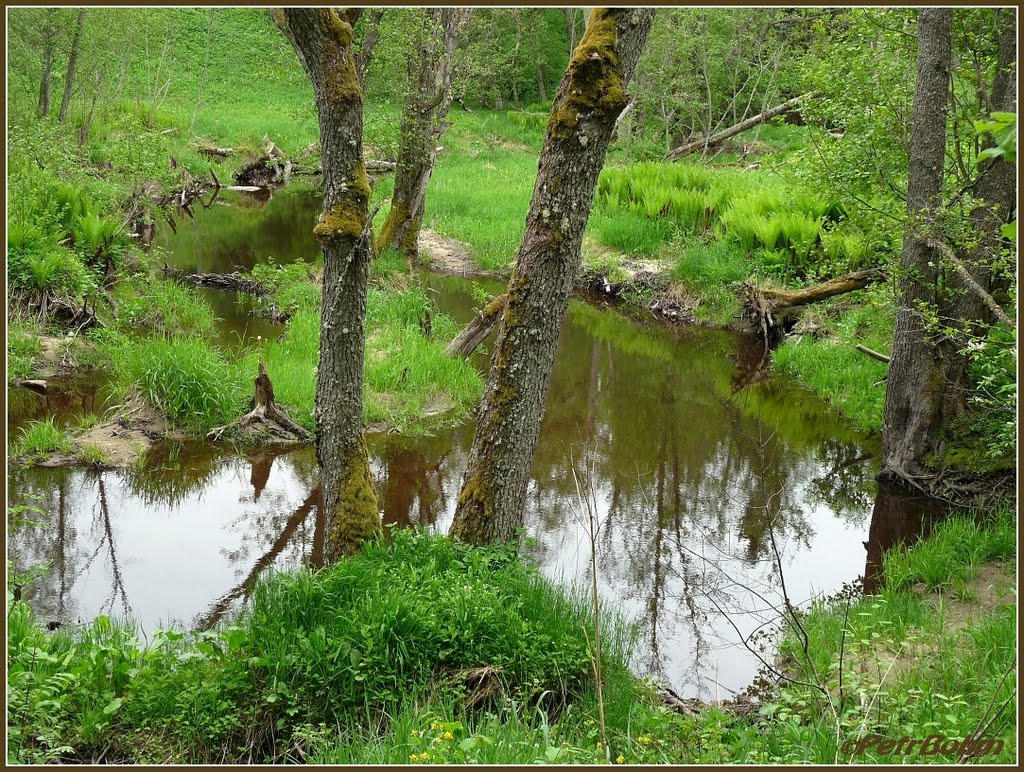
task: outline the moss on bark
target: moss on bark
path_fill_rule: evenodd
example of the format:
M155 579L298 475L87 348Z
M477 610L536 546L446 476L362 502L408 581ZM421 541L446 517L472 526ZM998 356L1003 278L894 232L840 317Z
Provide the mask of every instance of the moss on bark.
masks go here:
M361 442L360 447L350 460L342 477L336 505L332 511L327 513L326 558L329 563L356 553L363 542L375 536L381 529L381 521L371 475L366 448Z

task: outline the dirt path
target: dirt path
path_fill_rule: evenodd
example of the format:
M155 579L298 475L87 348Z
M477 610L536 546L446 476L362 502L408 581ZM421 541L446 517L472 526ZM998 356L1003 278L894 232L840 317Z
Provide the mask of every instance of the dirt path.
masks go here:
M469 277L482 277L494 275L477 266L470 253L467 246L463 243L428 229L421 229L418 248L429 258L430 269L438 272Z

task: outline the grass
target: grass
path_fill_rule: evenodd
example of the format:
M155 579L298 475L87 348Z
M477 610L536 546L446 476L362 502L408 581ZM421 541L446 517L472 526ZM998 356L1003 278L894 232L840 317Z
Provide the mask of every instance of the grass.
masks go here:
M8 370L7 377L9 382L15 380L27 378L32 374L36 358L41 351L41 345L37 337L25 326L11 323L8 328L7 347L8 357L7 366Z
M729 326L740 312L740 305L731 286L748 278L752 267L735 245L725 241L713 241L709 243L693 240L670 253L674 260L671 270L671 277L685 286L699 301L693 315L700 321L721 326Z
M55 420L51 418L31 422L23 428L15 447L15 454L24 456L31 461L38 461L55 452L66 453L71 451L71 443L62 429L56 425Z
M887 370L887 365L854 350L857 343L887 355L891 350L893 309L883 286L858 293L863 305L851 307L848 301L821 304L820 318L823 328L815 335L805 335L788 338L773 354L774 363L780 370L789 374L827 400L858 426L875 433L881 429L885 394L883 379Z
M934 733L956 739L978 732L990 703L996 707L1008 699L1007 717L1015 715L1014 679L1003 682L1003 676L1015 663L1015 607L1012 593L981 609L973 622L950 624L939 596L930 596L914 588L917 583L927 589L943 591L974 577L986 561L1013 561L1015 554L1015 517L1007 510L983 522L971 515L952 516L911 548L891 550L884 559L885 584L880 594L847 601L840 599L815 603L801 620L809 641L806 656L796 629L788 632L780 648L802 680L814 673L828 682L836 712L824 704L820 692L788 682L761 711L773 719L762 741L761 752L781 761L828 763L838 760L862 763L898 763L905 758L869 748L862 754L852 755L842 747L846 741L872 733L896 740L904 736L922 739ZM1014 760L1013 721L997 723L984 737L1005 739L1004 749L995 757L984 757L983 762L1007 763ZM956 761L956 756L945 753L930 757L910 756L909 761ZM840 655L844 661L842 693L838 686Z
M274 575L258 585L246 610L229 625L201 634L160 633L144 648L131 630L101 617L81 633L41 632L25 603L14 603L9 618L10 758L24 761L86 758L108 745L115 758L134 761L242 759L274 759L304 747L295 741L311 732L329 732L336 747L350 745L359 731L388 736L404 723L386 720L419 697L421 717L429 710L461 714L464 727L475 719L465 711L465 672L487 666L487 688L495 705L521 706L532 712L583 704L592 674L584 619L574 602L556 590L506 547L473 548L436 536L397 531L326 571ZM622 676L625 638L613 628L607 644L610 674Z

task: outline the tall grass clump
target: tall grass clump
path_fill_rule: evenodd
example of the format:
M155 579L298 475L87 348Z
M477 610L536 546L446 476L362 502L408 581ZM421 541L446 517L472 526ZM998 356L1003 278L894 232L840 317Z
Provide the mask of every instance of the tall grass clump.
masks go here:
M416 704L420 716L453 713L468 723L470 708L496 710L503 705L568 714L574 705L584 704L592 688L587 621L576 604L520 559L510 546L473 547L425 533L396 531L365 545L360 554L322 570L273 575L259 582L243 611L230 624L202 633L157 632L144 648L133 634L101 617L87 630L44 634L24 602L13 603L9 616L9 721L12 757L22 760L85 760L105 748L109 761L267 761L285 758L313 731L324 740L370 743L391 733L402 706ZM626 678L625 653L615 636L609 637L606 670L610 679ZM393 740L404 748L409 736ZM513 725L508 734L522 735Z
M229 362L221 351L203 339L181 336L140 338L130 338L115 333L101 338L101 345L110 357L116 380L125 392L135 387L150 404L177 424L191 430L204 432L229 422L240 415L251 394L251 376L237 364Z
M72 446L64 431L56 425L54 418L52 417L43 420L33 421L22 429L16 445L15 452L26 457L31 460L38 460L54 452L70 452Z
M207 336L213 332L215 319L212 309L195 288L170 281L147 277L134 277L118 290L119 306L117 325L122 331L134 333L157 333L188 336Z

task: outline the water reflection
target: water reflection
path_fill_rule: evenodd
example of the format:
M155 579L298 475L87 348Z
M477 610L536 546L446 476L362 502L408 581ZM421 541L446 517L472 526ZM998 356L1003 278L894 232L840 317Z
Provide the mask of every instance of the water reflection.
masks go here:
M532 557L547 575L566 583L589 581L589 544L579 507L574 471L593 496L601 524L597 562L601 592L641 625L636 669L666 677L678 692L714 696L743 687L759 664L737 638L773 621L781 569L796 603L856 578L864 564L861 550L873 488L869 458L875 449L833 419L820 403L787 383L770 378L735 392L737 337L723 332L638 325L615 312L573 302L561 341L529 489L526 523ZM197 442L154 447L145 465L122 471L20 470L12 476L12 500L41 495L44 527L13 534L9 549L20 563L49 562L52 566L31 600L46 619L86 619L98 613L130 613L148 629L169 621L184 627L207 626L235 608L261 574L273 569L320 564L323 530L313 451L236 453ZM432 437L412 439L392 434L371 435L367 442L385 523L447 530L472 437L471 422ZM472 309L467 284L445 280L434 287L439 305Z
M575 480L591 493L599 521L597 568L601 593L640 625L635 670L665 677L679 694L717 697L747 685L761 664L742 640L777 620L782 577L795 604L836 589L860 575L875 486L872 475L877 448L843 423L818 400L766 369L760 345L726 332L638 323L617 312L573 301L563 330L527 495L526 526L530 555L546 575L565 583L589 582L590 547ZM315 457L310 449L289 452L235 451L198 442L154 447L143 466L121 471L9 469L11 504L39 501L41 526L11 534L8 554L20 566L50 564L31 601L45 620L86 620L99 613L130 614L148 630L169 622L185 628L210 625L237 608L258 577L271 570L322 563L323 526ZM285 190L261 208L225 197L160 239L177 268L227 272L273 256L283 262L317 254L310 230L318 205L315 194ZM448 530L473 433L472 421L427 438L380 434L367 437L384 523ZM464 323L477 303L466 280L426 275L425 282L438 309ZM246 318L232 302L223 307L223 330L236 334ZM487 344L471 360L484 369L490 354ZM477 282L493 293L502 291L497 283Z

